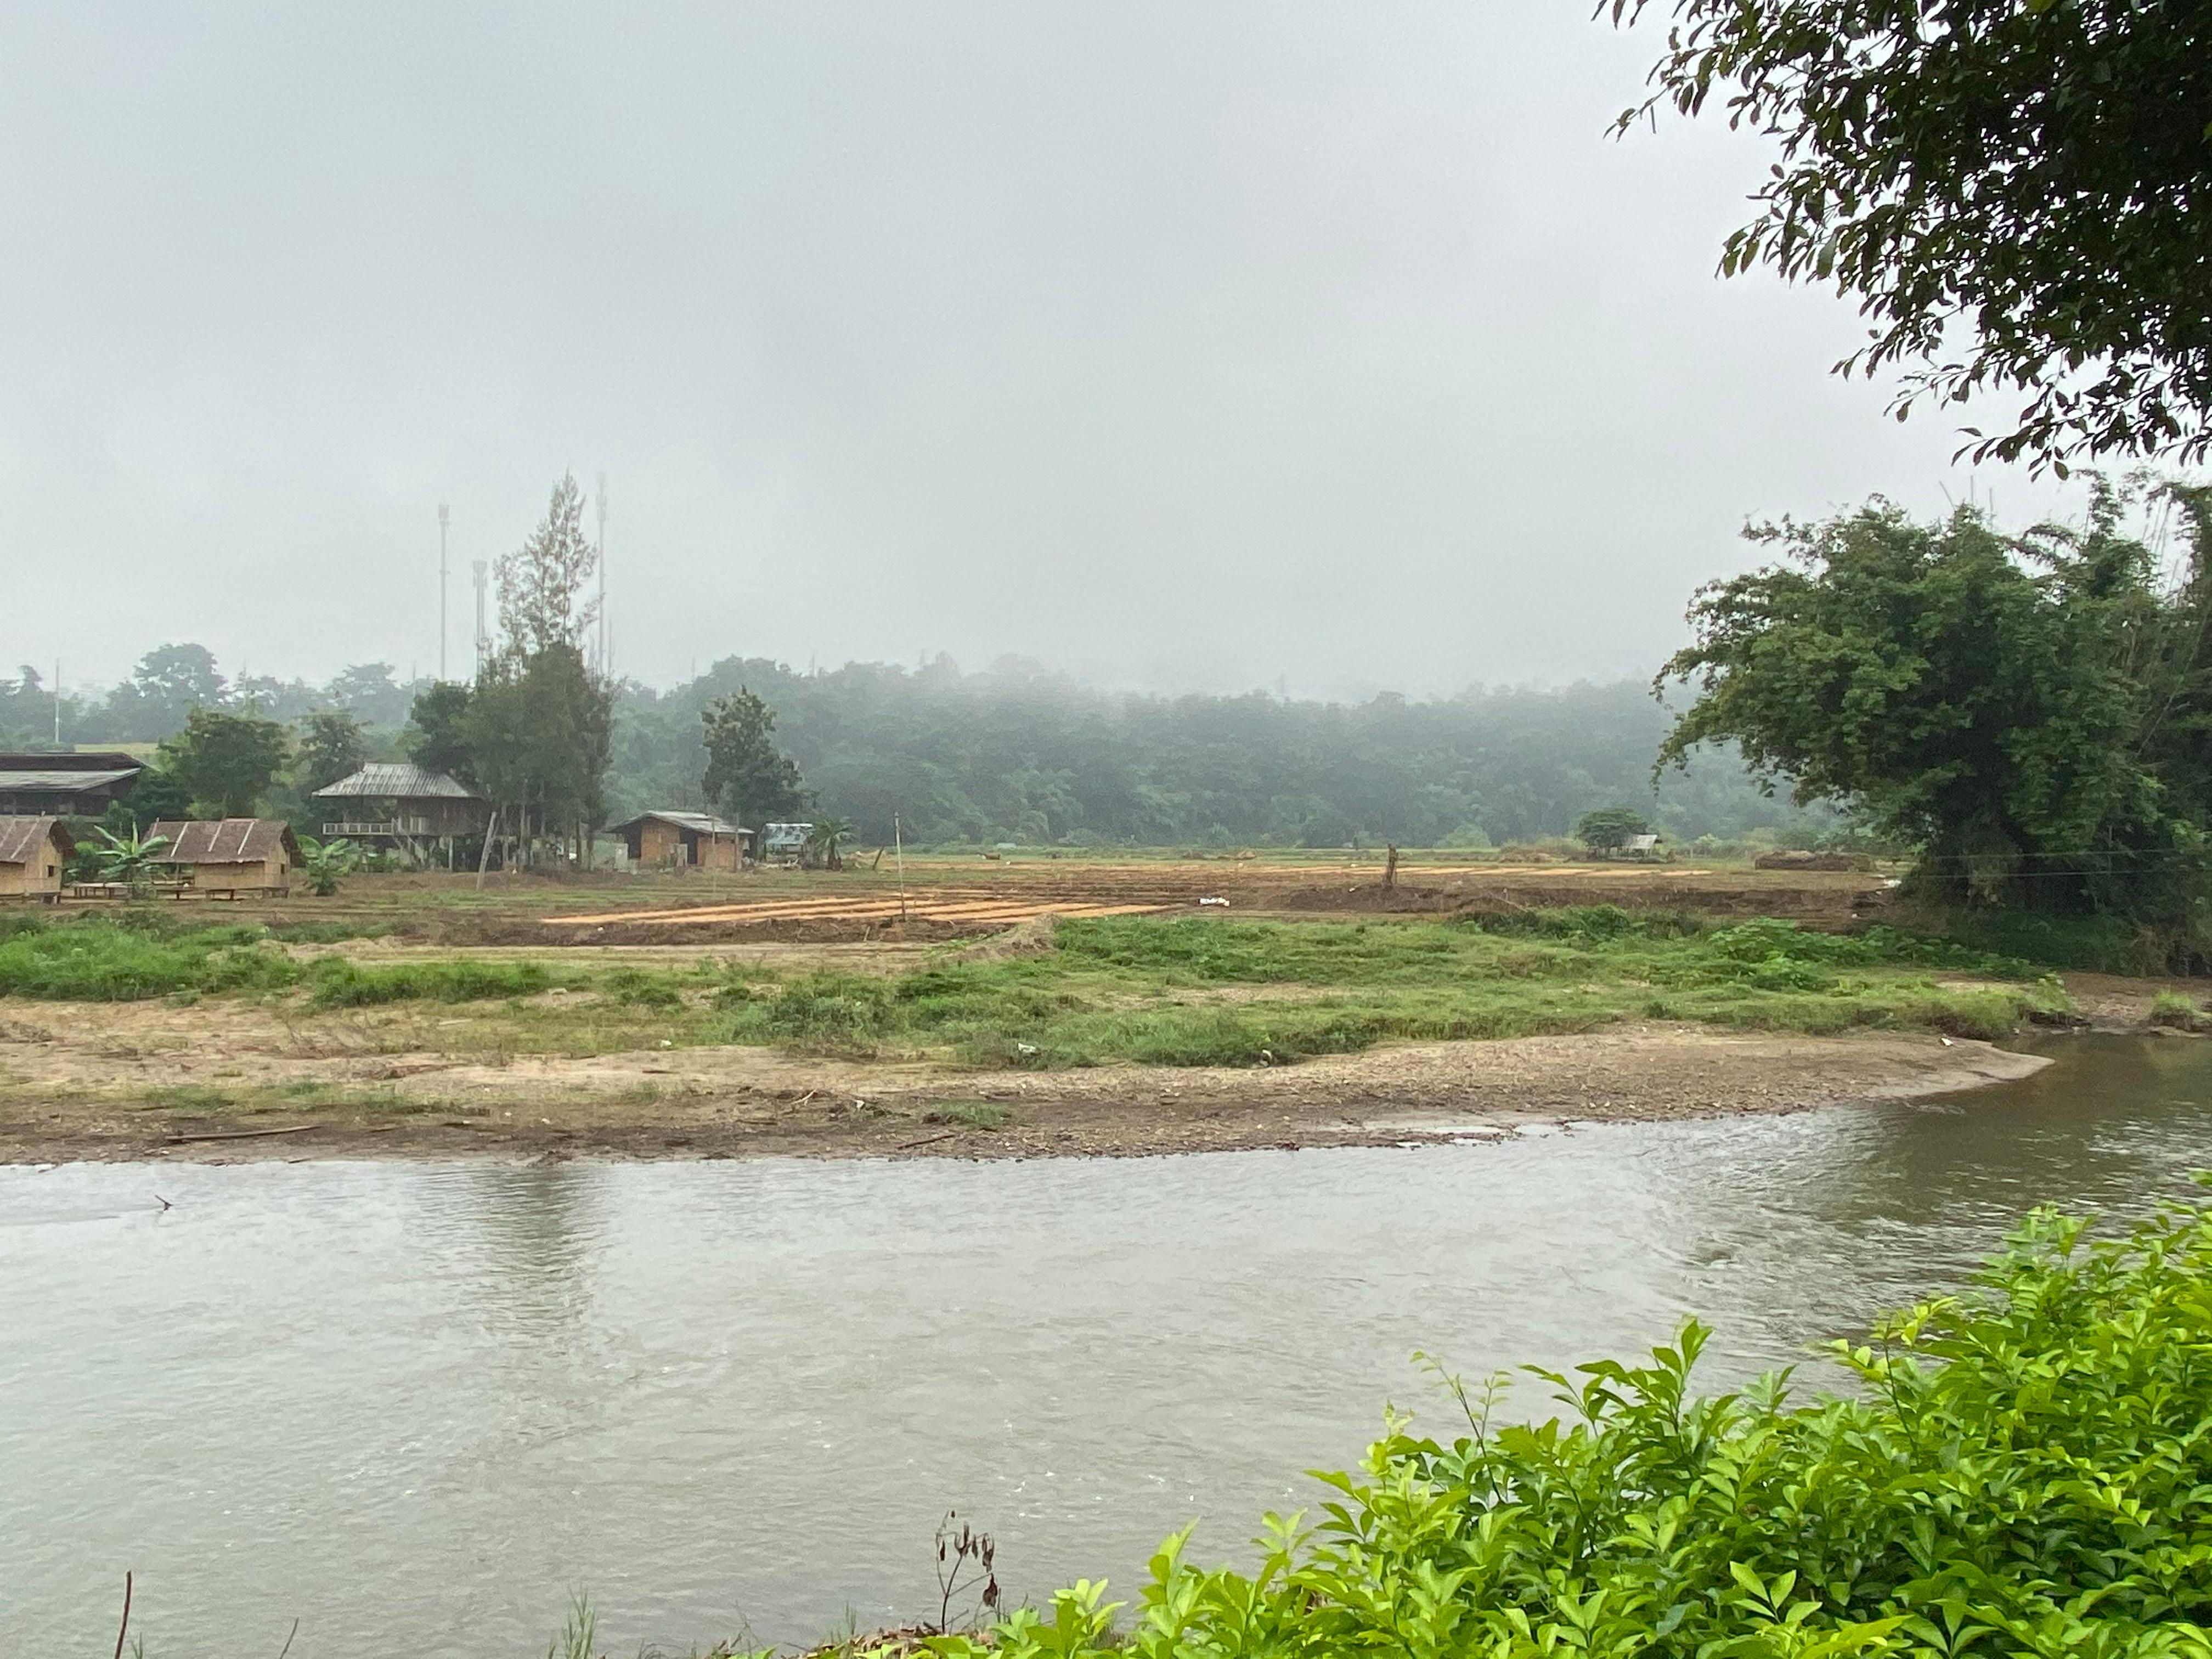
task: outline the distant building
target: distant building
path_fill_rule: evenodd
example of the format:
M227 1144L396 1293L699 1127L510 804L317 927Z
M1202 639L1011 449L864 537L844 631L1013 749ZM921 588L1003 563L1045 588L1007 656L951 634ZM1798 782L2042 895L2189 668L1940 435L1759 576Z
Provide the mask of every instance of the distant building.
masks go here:
M321 826L324 836L392 844L420 862L428 862L434 846L444 842L450 859L452 838L485 834L491 817L489 803L447 775L407 763L376 763L313 793L333 816Z
M110 804L125 796L145 769L145 763L120 750L76 753L0 753L0 815L100 817Z
M64 871L75 845L65 826L56 817L36 815L0 815L0 896L52 901L58 896Z
M146 839L160 836L168 843L157 854L157 861L191 876L194 893L232 896L243 893L288 893L291 870L302 863L301 851L289 826L279 819L228 818L216 821L159 821L149 826Z
M681 811L648 811L613 827L611 833L621 838L626 855L632 862L649 866L665 862L675 866L737 871L741 867L744 845L752 839L751 832L708 813Z
M797 864L802 861L805 848L813 833L812 823L771 823L767 825L763 839L761 856L763 862Z

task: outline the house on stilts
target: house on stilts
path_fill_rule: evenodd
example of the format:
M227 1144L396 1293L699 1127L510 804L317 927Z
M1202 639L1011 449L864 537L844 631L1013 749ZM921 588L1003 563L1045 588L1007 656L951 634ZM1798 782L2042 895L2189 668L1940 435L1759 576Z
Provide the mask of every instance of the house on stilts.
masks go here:
M492 816L489 802L447 775L409 763L374 763L313 793L331 816L321 826L325 838L343 838L394 848L417 866L428 866L441 860L451 868L454 840L486 834Z

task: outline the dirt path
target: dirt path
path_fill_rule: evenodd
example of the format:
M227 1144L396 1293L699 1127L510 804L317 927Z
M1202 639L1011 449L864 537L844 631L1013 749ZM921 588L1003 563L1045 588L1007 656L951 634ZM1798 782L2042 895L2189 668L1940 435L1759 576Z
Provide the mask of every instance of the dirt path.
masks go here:
M1273 1070L1121 1066L1048 1073L957 1073L939 1066L793 1059L755 1048L713 1048L491 1062L396 1045L390 1027L319 1019L307 1027L262 1007L171 1008L157 1005L34 1006L0 1004L0 1162L168 1158L204 1160L452 1155L665 1157L1122 1155L1273 1146L1368 1144L1501 1134L1525 1122L1665 1119L1795 1109L1825 1103L1941 1092L2027 1074L2046 1062L1975 1042L1881 1033L1820 1038L1717 1032L1673 1024L1621 1025L1589 1035L1395 1046Z

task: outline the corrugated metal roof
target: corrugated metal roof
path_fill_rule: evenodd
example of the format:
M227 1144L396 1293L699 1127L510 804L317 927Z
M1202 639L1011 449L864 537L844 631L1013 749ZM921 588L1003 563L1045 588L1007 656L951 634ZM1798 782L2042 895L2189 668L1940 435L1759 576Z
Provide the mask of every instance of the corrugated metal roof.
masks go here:
M145 763L137 757L120 750L85 749L76 751L14 751L0 753L0 771L25 770L106 771L124 768L132 771L144 770Z
M617 831L628 830L650 819L670 823L695 832L722 836L743 836L750 839L752 832L733 825L711 814L681 811L649 811L612 828Z
M447 775L407 763L379 763L368 764L354 774L314 793L318 799L367 798L481 799L477 796Z
M149 827L146 837L161 836L169 843L160 850L159 862L180 864L206 864L259 861L283 853L289 857L297 853L289 826L282 819L228 818L218 821L158 821Z
M64 858L74 851L73 840L58 818L49 816L19 816L0 815L0 864L17 865L30 862L52 836L58 842Z
M82 770L0 769L0 793L37 790L70 792L84 792L137 777L143 769L135 766L126 769L94 771Z

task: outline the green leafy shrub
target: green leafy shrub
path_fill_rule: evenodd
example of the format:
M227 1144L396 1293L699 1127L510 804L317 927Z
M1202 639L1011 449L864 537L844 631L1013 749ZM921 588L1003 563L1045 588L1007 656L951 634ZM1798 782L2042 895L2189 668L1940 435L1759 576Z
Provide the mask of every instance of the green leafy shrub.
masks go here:
M2193 1210L2158 1217L2124 1239L2085 1244L2083 1222L2039 1211L1962 1297L1933 1300L1881 1322L1870 1342L1832 1348L1856 1387L1850 1397L1792 1398L1786 1373L1739 1394L1698 1396L1691 1376L1708 1333L1694 1322L1643 1365L1598 1361L1568 1376L1539 1370L1569 1411L1538 1425L1498 1420L1499 1382L1474 1394L1447 1378L1467 1425L1447 1441L1395 1416L1358 1474L1320 1476L1329 1494L1314 1526L1268 1516L1255 1571L1202 1570L1184 1560L1188 1529L1162 1547L1132 1618L1119 1626L1103 1583L1085 1581L976 1635L933 1638L939 1658L1321 1659L1368 1653L1430 1659L1835 1659L1893 1654L1911 1659L2206 1659L2212 1586L2212 1219Z

